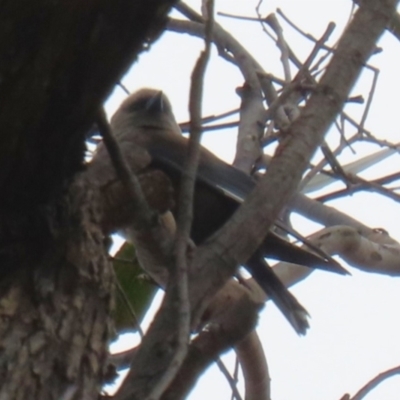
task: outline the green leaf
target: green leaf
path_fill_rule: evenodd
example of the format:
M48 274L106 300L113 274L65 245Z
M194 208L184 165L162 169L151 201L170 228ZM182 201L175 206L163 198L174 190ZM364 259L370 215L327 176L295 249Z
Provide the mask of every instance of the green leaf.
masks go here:
M144 272L140 267L136 256L134 246L126 242L114 257L113 264L117 279L117 283L116 304L114 313L116 330L118 334L128 331L136 331L145 314L150 306L158 288Z

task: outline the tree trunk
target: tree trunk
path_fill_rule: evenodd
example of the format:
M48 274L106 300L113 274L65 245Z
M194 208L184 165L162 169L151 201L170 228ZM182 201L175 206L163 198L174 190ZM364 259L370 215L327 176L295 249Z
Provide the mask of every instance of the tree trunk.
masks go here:
M99 386L105 364L107 345L110 334L110 316L113 276L107 257L99 224L99 213L93 205L97 202L95 190L91 190L87 182L79 179L60 203L46 214L52 226L47 239L47 247L36 262L27 254L27 263L31 260L31 265L17 266L18 272L4 290L0 303L0 339L2 346L0 357L0 399L53 399L76 398L97 399Z
M100 228L101 210L98 191L78 173L83 169L85 134L92 124L100 106L143 48L157 38L165 26L167 13L175 0L100 0L96 1L60 0L18 0L10 2L0 2L0 279L0 400L29 399L97 399L102 380L107 344L110 334L110 313L112 302L112 275L103 243L104 239Z

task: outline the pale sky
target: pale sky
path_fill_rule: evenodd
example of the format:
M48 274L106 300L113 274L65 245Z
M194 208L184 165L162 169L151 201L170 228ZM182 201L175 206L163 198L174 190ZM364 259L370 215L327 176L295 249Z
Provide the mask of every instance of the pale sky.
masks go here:
M362 272L350 267L351 277L343 277L321 272L316 272L293 288L293 292L311 315L311 328L305 337L298 337L271 302L261 314L258 329L268 361L272 380L272 400L339 400L346 392L352 395L377 374L400 364L400 314L397 309L400 302L400 279ZM145 86L162 89L170 97L178 122L188 120L187 103L191 71L203 45L202 41L182 34L167 33L146 53L141 55L138 62L122 81L131 92ZM399 142L398 103L400 60L400 44L387 32L378 44L385 50L371 59L370 64L381 70L378 86L366 125L376 136L395 143ZM352 0L303 1L299 0L274 1L265 0L262 9L263 17L279 8L299 26L316 37L321 36L330 20L336 22L337 28L329 43L338 38L349 17ZM400 240L398 224L400 207L395 202L370 193L360 193L351 197L329 203L369 226L385 228L395 239ZM240 105L234 89L244 83L238 69L219 58L214 49L206 80L203 114L214 114L230 110ZM277 48L262 31L258 23L217 17L217 21L233 34L257 59L266 71L282 77L282 69ZM229 387L217 368L212 368L202 377L190 396L189 400L212 399L230 399ZM235 144L235 130L218 133L205 133L203 143L228 162L232 160ZM259 1L241 0L216 0L216 10L247 16L255 16L255 7ZM394 400L400 398L400 376L387 380L368 396L366 400ZM303 61L313 46L282 22L286 40L299 58ZM368 178L382 176L390 171L396 172L400 163L398 154L381 164L377 170L364 172L362 176ZM341 160L344 164L380 148L370 146L356 146L357 154L346 151ZM367 72L353 90L353 95L361 94L366 98L370 89L372 74ZM126 96L121 89L116 89L106 108L111 114ZM294 222L296 229L308 234L319 227L300 218ZM356 120L361 114L363 106L353 105L349 111ZM197 8L201 1L193 0L186 2ZM337 137L330 137L329 143L337 143ZM231 365L234 358L231 354L227 358Z

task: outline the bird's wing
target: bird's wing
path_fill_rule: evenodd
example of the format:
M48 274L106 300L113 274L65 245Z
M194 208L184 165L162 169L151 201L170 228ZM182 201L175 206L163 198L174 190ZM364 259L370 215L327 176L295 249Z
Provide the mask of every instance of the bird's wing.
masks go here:
M236 203L241 203L255 186L257 184L250 176L221 160L208 150L202 147L198 166L197 179L218 191L222 194L233 199ZM187 148L188 140L182 136L174 135L165 135L161 132L153 136L147 147L148 152L152 155L152 165L157 164L168 167L181 173L183 168L184 162L187 152Z
M225 207L219 207L220 212L208 217L215 220L209 223L214 224L215 228L204 226L194 226L193 239L197 242L202 242L208 236L219 228L229 217L255 186L256 182L246 174L221 160L205 148L202 148L196 178L197 184L202 186L203 191L208 190L204 197L214 197L209 201L223 201ZM349 273L338 263L329 256L318 250L316 255L291 243L272 232L269 232L264 242L261 246L265 256L289 262L325 270L345 275ZM187 151L187 139L178 135L166 135L162 130L158 133L154 130L146 147L152 158L151 167L167 171L169 175L179 179L182 172ZM202 203L195 206L195 216L194 225L196 225L196 208L202 207ZM208 210L213 210L208 204L204 208ZM203 214L198 219L204 221Z

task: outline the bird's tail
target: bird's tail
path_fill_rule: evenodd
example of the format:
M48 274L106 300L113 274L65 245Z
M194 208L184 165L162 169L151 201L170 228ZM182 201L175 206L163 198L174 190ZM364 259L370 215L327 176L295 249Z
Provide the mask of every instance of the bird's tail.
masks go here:
M246 262L246 267L256 281L265 292L274 302L279 309L287 319L299 335L304 335L309 326L308 321L308 312L289 291L276 275L273 270L264 259L262 252L259 250Z
M344 268L335 260L331 257L323 253L322 250L315 249L315 252L311 252L303 248L299 247L274 233L270 231L260 247L260 250L265 257L271 258L313 268L335 273L342 275L349 275L349 272Z

